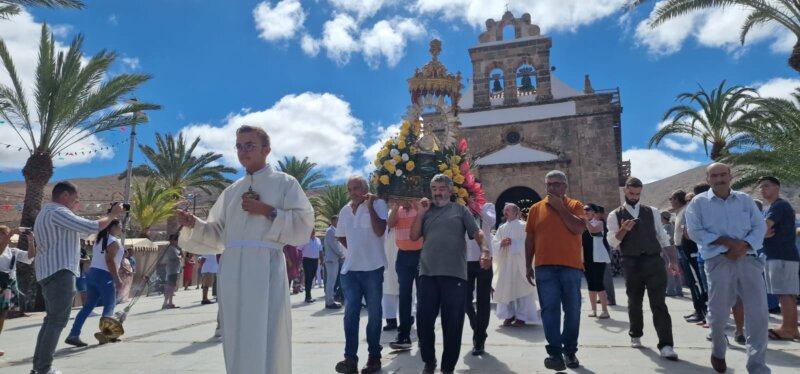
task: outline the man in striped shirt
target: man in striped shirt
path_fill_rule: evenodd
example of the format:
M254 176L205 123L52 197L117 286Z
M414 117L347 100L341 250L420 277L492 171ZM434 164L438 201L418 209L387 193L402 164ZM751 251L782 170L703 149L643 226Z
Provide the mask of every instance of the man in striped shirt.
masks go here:
M34 235L38 249L37 257L34 263L37 280L41 286L46 310L46 315L39 333L34 354L32 374L57 374L62 373L52 368L53 355L61 333L68 321L75 292L75 281L79 271L80 249L80 235L96 233L108 226L111 221L122 216L124 212L121 205L114 204L106 217L93 221L75 215L71 210L77 203L79 199L77 188L70 182L64 181L56 184L52 191L52 202L46 203L35 220Z

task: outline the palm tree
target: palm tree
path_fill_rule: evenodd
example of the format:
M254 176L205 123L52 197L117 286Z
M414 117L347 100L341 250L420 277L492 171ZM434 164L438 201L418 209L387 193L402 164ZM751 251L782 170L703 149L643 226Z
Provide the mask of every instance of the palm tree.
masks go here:
M81 50L84 39L82 35L75 36L67 52L55 52L55 39L45 23L42 27L34 95L30 98L26 94L4 40L0 40L0 58L12 83L11 87L0 84L0 117L12 127L30 155L22 170L26 186L21 226L32 226L41 207L44 196L43 190L53 174L53 157L77 143L93 135L139 122L143 116L135 116L137 112L161 108L157 105L142 103L116 105L122 99L152 77L141 74L122 74L110 78L108 70L117 57L116 53L102 50L86 62ZM20 268L20 282L24 292L35 296L35 281L29 267ZM32 120L29 110L29 99L35 106L37 118ZM24 237L20 244L24 248L27 244Z
M288 174L294 177L300 184L303 190L307 191L324 187L328 185L328 184L323 173L314 170L317 166L317 164L309 161L307 156L303 160L299 160L294 156L290 156L278 161L280 171Z
M655 28L671 19L700 10L715 7L743 7L751 11L740 30L740 40L743 45L748 34L754 26L770 23L776 23L792 32L798 39L788 60L789 66L800 73L800 1L794 0L774 0L770 1L764 0L668 0L655 10L655 17L650 23L651 28ZM649 0L635 0L633 4L637 6Z
M735 146L744 152L729 155L723 159L737 166L739 176L735 187L738 188L754 184L760 175L772 175L781 179L784 183L793 184L800 183L800 151L800 88L792 94L794 101L777 98L764 98L754 99L753 103L758 106L755 120L744 125L741 130L746 134L735 141Z
M160 187L167 189L175 189L182 193L189 189L199 189L210 195L213 190L222 190L232 182L224 176L226 174L236 173L236 169L215 164L223 155L209 152L196 156L195 151L200 140L199 136L188 146L182 134L178 135L177 139L168 133L164 136L156 132L156 150L148 145L139 145L139 148L149 163L140 165L133 169L134 176L154 179ZM178 229L177 221L173 217L168 220L168 233L173 233ZM119 179L123 179L127 176L123 173Z
M725 88L725 80L720 85L709 93L701 85L699 91L692 93L682 93L676 97L678 101L688 101L688 103L675 106L671 108L664 114L663 119L670 122L651 137L648 147L657 146L667 135L684 134L702 140L706 153L713 160L718 160L729 153L731 148L730 142L740 136L742 125L750 121L753 115L748 101L758 94L752 89L740 86ZM711 148L709 154L709 144Z
M326 225L330 224L330 219L333 215L337 215L340 211L350 200L346 185L342 184L328 186L322 194L312 199L312 203L317 213L317 221Z
M0 0L0 19L7 19L12 16L19 14L23 6L35 6L52 8L59 7L78 9L83 9L85 5L81 1L73 0Z
M173 208L178 204L180 195L180 190L173 188L164 189L158 185L155 179L147 179L143 186L139 184L134 184L133 189L133 196L130 214L134 220L140 234L149 239L149 229L174 215Z

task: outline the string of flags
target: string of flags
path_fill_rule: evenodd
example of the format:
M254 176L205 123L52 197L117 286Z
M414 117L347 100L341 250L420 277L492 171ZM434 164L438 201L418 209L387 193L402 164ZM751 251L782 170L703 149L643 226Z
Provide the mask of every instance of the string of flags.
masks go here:
M95 208L108 207L108 203L89 203L87 204L77 204L75 209L88 209ZM5 211L17 210L15 211L21 212L23 208L23 204L3 204L1 208Z
M106 150L117 147L128 142L130 140L126 138L115 143L109 145L96 148L88 149L83 147L76 151L65 152L58 152L56 155L57 159L63 160L67 157L74 157L78 156L89 155L93 153L98 153L103 150ZM24 147L20 147L19 145L14 145L0 142L0 149L9 149L19 151L28 150ZM90 146L96 146L96 143L90 143ZM103 141L103 138L100 138L99 141Z

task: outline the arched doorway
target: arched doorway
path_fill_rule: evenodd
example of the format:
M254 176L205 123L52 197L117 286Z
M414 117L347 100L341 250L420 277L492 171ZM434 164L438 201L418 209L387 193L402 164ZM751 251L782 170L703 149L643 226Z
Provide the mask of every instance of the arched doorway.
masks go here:
M526 218L530 207L537 202L541 200L541 196L537 192L530 188L522 186L516 186L508 189L501 193L495 204L497 219L496 227L502 224L503 210L506 203L513 203L517 205L522 209L524 218Z

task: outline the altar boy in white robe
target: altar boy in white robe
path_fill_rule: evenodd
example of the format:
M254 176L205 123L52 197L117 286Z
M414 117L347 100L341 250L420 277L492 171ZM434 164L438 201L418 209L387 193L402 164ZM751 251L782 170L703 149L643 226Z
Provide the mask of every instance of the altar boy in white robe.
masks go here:
M525 227L526 223L521 219L521 210L516 204L506 203L503 211L506 222L499 227L492 241L493 246L494 274L493 282L494 294L494 299L497 304L496 311L498 318L503 319L505 326L530 324L541 324L535 288L526 281L525 242L526 236Z
M179 222L183 227L179 241L184 248L212 247L222 253L218 281L221 297L219 306L226 370L228 374L252 373L277 374L291 373L291 313L285 260L282 249L286 245L298 246L308 241L308 234L313 228L314 216L311 204L297 181L287 174L273 170L265 161L271 150L269 136L262 128L242 125L236 132L236 148L239 161L246 170L246 175L225 189L216 201L205 221L184 212L178 212Z

